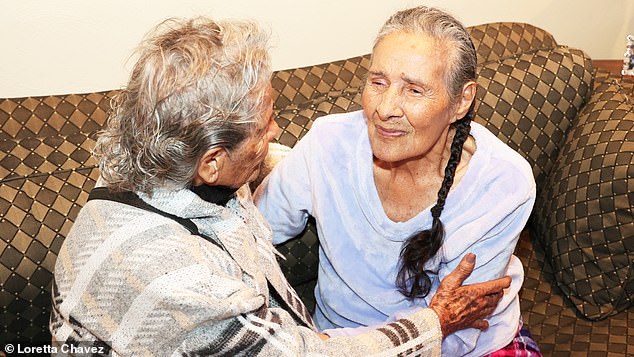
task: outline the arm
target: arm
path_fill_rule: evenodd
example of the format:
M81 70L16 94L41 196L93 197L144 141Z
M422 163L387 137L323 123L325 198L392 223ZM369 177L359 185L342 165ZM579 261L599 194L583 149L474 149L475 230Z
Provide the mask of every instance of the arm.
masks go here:
M490 324L484 319L492 314L504 294L503 290L510 286L511 280L508 276L490 281L468 285L463 285L464 281L471 275L475 266L475 255L469 252L462 259L456 269L443 279L429 306L437 315L442 332L443 338L462 329L471 328L486 330ZM328 335L345 336L354 336L380 327L380 325L363 327L331 329L323 331ZM422 308L415 311L426 310Z
M295 319L283 308L267 306L263 292L244 284L239 274L232 276L219 270L226 263L231 271L233 263L225 255L225 263L219 262L220 253L214 260L217 264L215 273L205 275L202 281L193 283L185 296L180 290L178 301L167 299L161 304L161 308L175 309L172 315L189 318L167 325L161 337L174 336L180 343L175 353L227 354L232 355L241 354L271 356L289 355L300 356L313 353L329 356L347 355L352 356L367 356L385 352L390 356L409 350L411 354L416 350L423 356L438 355L442 333L437 317L431 309L427 309L409 318L357 336L324 340L311 328L298 325ZM188 326L179 333L175 332L186 320Z
M312 200L310 186L309 159L307 147L310 139L308 134L271 169L270 173L257 188L254 194L254 202L273 230L273 244L280 244L298 235L305 227L311 211Z
M471 275L475 266L475 255L469 252L461 261L456 269L441 281L439 288L431 301L430 308L435 311L439 318L444 337L466 328L474 328L482 330L488 329L488 321L483 319L493 313L503 295L503 289L510 287L511 279L506 277L486 282L462 286L463 282ZM465 319L466 315L470 318Z
M496 190L487 194L488 200L484 197L478 201L480 206L473 210L470 221L462 221L459 227L448 229L448 235L442 249L442 260L438 276L440 280L454 268L461 257L469 251L475 252L478 256L478 263L467 283L475 283L498 278L509 274L513 280L511 286L505 293L498 307L489 320L492 326L489 333L482 333L476 330L462 330L448 337L443 347L455 349L450 353L465 354L470 352L474 355L485 354L492 351L490 346L502 347L508 343L516 332L519 322L519 312L518 293L523 281L523 270L519 261L512 255L520 234L530 215L535 197L535 189L534 184L521 185L517 178L513 184L503 181L491 186ZM435 291L426 298L429 304Z
M185 352L226 353L230 351L234 353L247 352L251 354L276 356L284 354L297 355L305 355L309 353L318 353L330 356L366 356L386 352L390 355L396 355L400 353L426 356L439 354L441 336L445 336L457 330L469 327L486 328L487 323L482 319L492 312L502 294L502 289L508 287L510 279L506 277L492 282L467 286L462 286L462 282L470 275L475 263L475 257L469 254L460 264L458 269L447 277L442 283L438 293L429 309L424 309L398 321L371 329L364 329L363 333L354 336L336 337L325 340L311 329L297 325L293 319L285 310L278 308L269 308L259 304L263 297L255 295L253 290L245 287L238 293L231 294L226 298L216 300L214 306L238 305L252 302L259 307L226 318L214 317L196 326L195 330L191 331L177 352ZM210 350L211 346L215 346L216 350ZM222 307L219 311L228 311ZM242 283L236 281L237 286Z
M471 209L476 212L469 221L462 221L460 227L452 229L450 235L446 237L442 248L444 263L440 265L439 280L443 278L456 268L462 256L471 251L478 255L478 263L475 267L474 274L465 282L474 283L498 278L506 274L506 270L520 235L526 224L531 213L535 197L535 186L518 195L503 193L491 194L492 197L503 197L502 199L495 198L490 201L491 208L484 206ZM431 297L426 300L430 301Z

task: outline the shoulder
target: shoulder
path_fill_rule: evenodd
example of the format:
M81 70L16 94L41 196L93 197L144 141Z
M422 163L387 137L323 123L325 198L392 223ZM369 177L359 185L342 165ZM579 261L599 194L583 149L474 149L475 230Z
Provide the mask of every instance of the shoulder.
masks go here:
M193 234L175 220L150 211L117 202L102 200L93 200L86 203L69 237L69 244L73 243L80 246L88 246L99 247L111 256L123 251L130 267L138 270L171 269L180 269L179 264L188 264L194 260L198 260L203 263L212 258L216 260L223 259L223 252L214 244L199 236ZM189 257L185 259L174 260L174 257ZM174 264L165 264L166 259ZM151 256L145 256L151 250ZM142 264L135 264L141 260Z
M317 118L313 123L310 129L304 137L295 145L290 156L294 156L299 155L326 160L331 157L340 159L342 155L351 155L355 152L357 144L361 135L366 135L367 131L365 118L362 111L351 112L332 114Z
M331 114L320 117L315 120L308 134L323 136L328 135L343 135L352 131L356 131L362 128L365 128L365 118L362 110L359 111Z
M479 158L475 163L482 175L497 183L496 187L500 190L512 194L524 196L535 196L535 182L532 168L527 160L521 155L502 141L482 125L476 122L472 123L471 134L475 139L476 143L476 151Z

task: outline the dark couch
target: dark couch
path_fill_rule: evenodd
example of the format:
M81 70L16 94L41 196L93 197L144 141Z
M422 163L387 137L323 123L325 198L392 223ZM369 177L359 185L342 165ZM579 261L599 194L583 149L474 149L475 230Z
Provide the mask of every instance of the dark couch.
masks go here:
M520 297L523 318L546 356L634 356L634 226L634 114L630 97L634 96L634 84L593 68L591 59L581 51L559 45L547 31L522 23L496 23L470 27L479 56L478 120L531 162L538 186L538 197L532 217L521 237L516 252L524 264L526 277ZM96 133L105 122L115 91L0 100L0 345L11 342L46 343L50 338L47 327L50 310L50 287L54 265L60 246L98 176L96 164L90 153ZM313 120L325 114L358 109L360 88L369 63L369 55L329 63L276 72L273 79L277 120L283 130L278 142L291 146L308 131ZM278 248L288 258L281 262L286 274L309 306L314 306L312 291L316 276L318 243L313 223L300 238Z

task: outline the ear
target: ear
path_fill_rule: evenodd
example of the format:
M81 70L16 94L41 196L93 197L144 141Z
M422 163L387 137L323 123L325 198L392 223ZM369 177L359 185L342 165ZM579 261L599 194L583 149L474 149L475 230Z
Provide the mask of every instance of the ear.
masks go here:
M463 85L462 93L456 105L454 116L451 121L451 124L458 120L463 118L467 113L472 103L475 99L477 89L477 85L475 81L470 81Z
M215 147L204 153L197 166L195 175L192 181L193 186L198 186L204 184L211 186L217 184L220 176L220 171L224 165L227 154L224 148L219 147Z

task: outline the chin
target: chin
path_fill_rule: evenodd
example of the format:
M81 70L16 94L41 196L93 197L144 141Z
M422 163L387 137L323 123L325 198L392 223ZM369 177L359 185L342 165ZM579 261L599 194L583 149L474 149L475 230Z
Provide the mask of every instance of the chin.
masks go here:
M372 153L374 158L380 160L378 161L393 162L398 161L403 159L402 152L398 147L394 145L390 145L385 143L380 140L371 140L371 147Z
M373 155L374 159L379 161L380 162L393 163L402 160L402 158L400 158L396 155L392 155L389 153L377 152L373 152Z
M246 183L251 183L255 181L259 178L260 174L261 170L262 171L260 167L259 167L251 173L246 181Z

